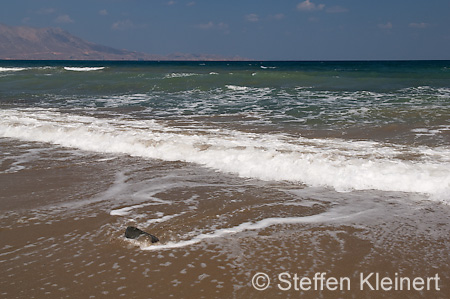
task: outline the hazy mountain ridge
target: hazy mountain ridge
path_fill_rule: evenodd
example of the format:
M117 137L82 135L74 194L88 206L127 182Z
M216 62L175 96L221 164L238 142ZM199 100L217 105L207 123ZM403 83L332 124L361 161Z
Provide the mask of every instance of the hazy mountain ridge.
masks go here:
M161 55L156 55L118 49L86 41L69 33L59 28L38 28L22 26L16 27L0 24L0 59L9 60L244 60L239 57L226 57L218 55L200 54L192 54L176 53L165 56Z

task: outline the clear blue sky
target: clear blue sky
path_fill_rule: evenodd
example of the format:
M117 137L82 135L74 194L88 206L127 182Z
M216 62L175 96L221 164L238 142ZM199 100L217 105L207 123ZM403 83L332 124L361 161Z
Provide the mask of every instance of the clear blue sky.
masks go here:
M237 55L251 59L272 60L329 60L378 59L450 59L450 0L260 0L76 0L72 1L58 0L15 0L2 2L0 6L0 22L9 25L24 25L36 27L59 27L86 40L118 48L157 54L167 54L175 52L217 54L231 56Z

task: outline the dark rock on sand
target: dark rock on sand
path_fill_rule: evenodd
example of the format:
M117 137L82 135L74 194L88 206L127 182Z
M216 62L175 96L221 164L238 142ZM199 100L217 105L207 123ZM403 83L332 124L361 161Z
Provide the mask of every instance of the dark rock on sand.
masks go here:
M138 239L141 235L147 236L150 238L152 243L155 243L159 241L159 239L155 236L132 226L128 226L125 232L125 237L131 239Z

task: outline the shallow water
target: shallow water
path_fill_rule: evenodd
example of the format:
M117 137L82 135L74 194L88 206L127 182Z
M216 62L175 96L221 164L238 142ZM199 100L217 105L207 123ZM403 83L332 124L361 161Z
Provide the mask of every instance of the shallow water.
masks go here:
M289 297L324 298L446 298L450 295L449 208L450 175L448 62L348 63L199 63L0 62L0 183L0 235L1 293L4 298L121 297L144 298L177 297L196 298ZM361 276L376 272L383 277L440 277L439 285L430 284L430 290L371 290L368 285L360 286ZM327 277L348 278L352 288L333 290L282 290L288 285L277 276L281 273L312 278L323 271ZM161 241L153 245L144 239L130 240L123 237L127 225L136 226L157 236ZM252 277L259 272L265 272L272 282L267 289L258 292L252 284Z

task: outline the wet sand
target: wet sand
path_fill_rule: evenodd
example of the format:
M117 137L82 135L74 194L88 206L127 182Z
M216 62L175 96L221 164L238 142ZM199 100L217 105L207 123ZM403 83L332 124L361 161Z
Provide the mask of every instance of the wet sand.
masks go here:
M2 138L0 212L0 297L5 298L285 298L438 298L450 298L450 206L425 199L420 195L391 192L367 191L340 193L322 188L311 188L291 183L248 180L179 162L165 162L125 156L115 156L56 148L39 144L26 144ZM384 277L433 277L438 273L440 280L437 289L417 291L373 290L367 285L361 290L360 275L374 272ZM280 290L288 285L277 277L281 273L312 278L323 271L327 277L349 277L351 290L293 290ZM124 236L126 225L134 225L159 237L160 241L153 250L145 241L129 241ZM190 240L247 223L246 229L204 238L194 244L168 249L164 245ZM252 277L259 272L265 272L272 282L267 289L259 291L252 286ZM289 217L299 219L291 223L275 222ZM273 225L263 225L266 219L276 219Z

